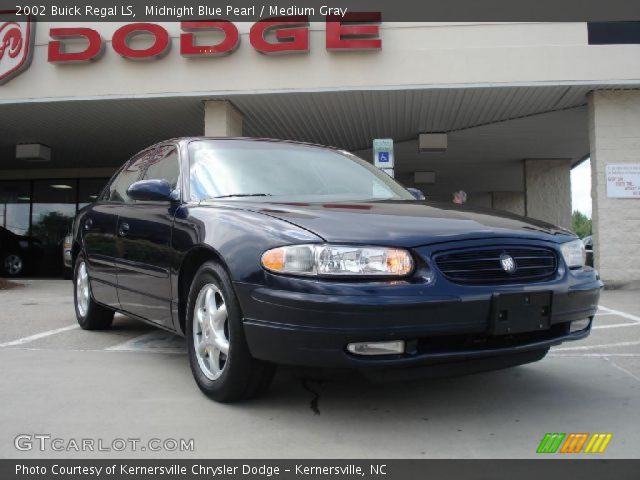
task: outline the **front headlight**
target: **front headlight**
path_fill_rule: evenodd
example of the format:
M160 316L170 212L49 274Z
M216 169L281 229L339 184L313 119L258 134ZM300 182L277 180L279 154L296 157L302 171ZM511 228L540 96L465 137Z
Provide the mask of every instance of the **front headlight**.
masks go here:
M586 254L584 245L581 239L571 241L567 242L561 245L561 249L564 259L566 263L569 268L579 268L585 265L586 258Z
M364 247L340 245L296 245L280 247L266 251L262 256L261 261L263 267L272 272L296 275L317 276L347 276L370 277L400 277L409 275L414 270L414 262L409 252L403 249L379 247Z

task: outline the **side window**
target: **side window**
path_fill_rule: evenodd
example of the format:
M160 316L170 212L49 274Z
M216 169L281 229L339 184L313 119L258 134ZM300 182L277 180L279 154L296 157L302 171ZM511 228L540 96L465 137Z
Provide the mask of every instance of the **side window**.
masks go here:
M109 201L111 195L112 187L115 183L116 180L120 175L126 165L119 168L116 172L107 182L100 195L98 200L102 202L105 201Z
M149 157L146 163L146 169L142 178L144 180L166 180L175 191L179 184L180 172L179 157L177 149L172 146L162 146L157 149L153 155Z
M132 160L124 167L110 185L108 195L109 195L108 200L114 202L121 202L128 203L133 202L126 193L129 186L139 179L145 160L151 152L146 152Z

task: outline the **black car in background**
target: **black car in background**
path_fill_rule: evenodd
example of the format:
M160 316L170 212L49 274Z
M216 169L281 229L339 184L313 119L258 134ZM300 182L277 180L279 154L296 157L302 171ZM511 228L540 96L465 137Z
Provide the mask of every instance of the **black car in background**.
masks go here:
M376 378L402 378L478 371L522 364L542 359L552 345L588 336L602 285L595 270L584 265L584 244L569 231L525 218L450 204L436 204L418 200L386 174L347 152L320 146L273 140L214 138L184 138L162 142L135 155L114 176L95 203L81 210L75 219L71 252L74 269L74 294L77 319L83 329L107 329L117 311L187 337L189 363L198 387L211 398L227 402L255 396L269 385L277 364L356 369Z
M0 227L0 275L11 277L17 277L22 275L40 258L41 250L39 242L26 236L21 236L16 234L5 228Z

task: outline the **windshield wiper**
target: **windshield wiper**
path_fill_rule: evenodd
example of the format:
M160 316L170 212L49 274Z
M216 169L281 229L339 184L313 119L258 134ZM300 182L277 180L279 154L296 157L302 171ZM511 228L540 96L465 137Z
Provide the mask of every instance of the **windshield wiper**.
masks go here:
M272 194L266 193L251 193L249 194L232 194L213 197L212 197L207 200L218 199L236 197L261 197L272 196Z

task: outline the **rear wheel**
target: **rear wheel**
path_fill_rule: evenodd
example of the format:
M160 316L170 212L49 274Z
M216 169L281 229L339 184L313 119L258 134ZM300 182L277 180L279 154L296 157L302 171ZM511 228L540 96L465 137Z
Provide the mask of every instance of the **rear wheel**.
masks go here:
M112 323L114 315L114 311L95 302L92 296L87 265L85 258L83 254L79 254L75 264L74 273L74 301L77 320L81 328L88 330L101 330L109 328Z
M209 397L220 402L231 402L255 397L267 389L272 380L275 369L273 365L252 358L248 349L244 335L241 312L238 301L226 271L218 263L206 262L198 271L193 279L188 299L187 314L187 338L190 366L198 387Z
M10 277L15 277L19 276L24 273L25 266L25 262L24 258L20 253L16 252L12 252L5 254L2 258L2 262L1 267L4 274Z

